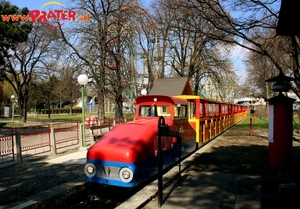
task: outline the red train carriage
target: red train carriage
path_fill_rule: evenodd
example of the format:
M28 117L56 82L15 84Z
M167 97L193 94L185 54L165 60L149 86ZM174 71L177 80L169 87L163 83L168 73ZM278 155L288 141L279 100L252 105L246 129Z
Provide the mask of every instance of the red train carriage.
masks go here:
M85 166L85 173L87 177L87 181L110 185L125 187L133 187L148 179L157 173L157 162L156 158L157 150L157 144L158 118L164 115L165 122L172 131L181 131L183 135L181 147L181 157L190 153L196 148L196 131L191 125L188 120L189 110L189 102L185 99L160 95L152 95L148 96L141 96L136 99L136 112L134 121L118 125L105 135L88 150L87 157L87 162ZM179 147L174 137L162 137L163 145L164 167L170 166L179 159Z

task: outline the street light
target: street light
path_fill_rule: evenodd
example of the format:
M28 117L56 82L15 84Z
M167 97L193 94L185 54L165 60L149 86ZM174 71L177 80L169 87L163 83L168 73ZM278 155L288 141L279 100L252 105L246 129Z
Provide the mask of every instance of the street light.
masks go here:
M14 122L14 107L16 100L15 99L15 95L11 95L12 109L12 122Z
M141 91L141 95L146 96L147 94L147 90L146 89L142 89Z
M88 78L86 74L82 74L78 76L78 82L81 86L82 98L82 145L85 146L86 146L85 131L85 110L84 93L84 87L88 82Z
M177 105L178 118L180 118L180 112L181 104L177 104L176 107Z

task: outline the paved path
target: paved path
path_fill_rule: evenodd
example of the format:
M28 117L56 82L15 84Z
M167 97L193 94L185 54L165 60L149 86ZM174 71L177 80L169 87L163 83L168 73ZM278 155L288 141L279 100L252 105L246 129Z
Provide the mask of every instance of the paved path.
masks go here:
M117 209L125 209L138 208L142 204L144 209L193 209L197 208L206 209L213 209L217 208L224 209L260 209L260 201L261 192L260 183L260 176L249 176L229 173L207 172L201 172L198 170L188 170L183 172L179 182L177 177L178 171L178 167L175 167L164 176L164 183L171 179L175 179L171 185L163 191L163 200L162 205L159 204L157 192L158 188L156 181L147 186L127 201L118 206ZM219 138L218 138L203 147L187 159L182 163L183 167L188 166L199 155L205 152L217 143Z

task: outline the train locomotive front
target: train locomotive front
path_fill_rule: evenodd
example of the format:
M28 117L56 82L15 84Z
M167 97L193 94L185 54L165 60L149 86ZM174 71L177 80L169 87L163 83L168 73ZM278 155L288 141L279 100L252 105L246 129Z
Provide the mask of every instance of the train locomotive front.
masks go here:
M171 131L181 131L183 134L183 139L180 148L176 138L169 136L164 136L162 140L164 168L173 164L179 159L179 156L184 156L196 149L195 131L189 123L187 118L188 112L188 101L184 99L174 97L159 95L150 95L148 96L141 96L136 99L136 109L134 121L129 122L122 124L116 125L112 130L107 133L98 141L89 148L87 155L87 161L84 169L87 181L102 184L123 187L134 187L152 177L157 173L157 161L158 121L160 116L165 117L165 122Z

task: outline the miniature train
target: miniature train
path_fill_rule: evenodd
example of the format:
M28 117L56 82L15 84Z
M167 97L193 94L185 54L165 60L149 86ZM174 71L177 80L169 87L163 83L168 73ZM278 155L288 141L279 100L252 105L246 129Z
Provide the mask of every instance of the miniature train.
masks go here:
M159 95L137 96L135 103L136 107L134 120L126 123L117 125L107 133L98 141L90 147L87 153L87 161L84 168L87 181L102 184L130 188L138 185L155 175L158 171L157 160L158 138L158 121L162 115L166 124L171 131L182 133L182 140L180 146L175 137L169 136L161 137L161 144L163 156L163 169L178 162L179 158L186 156L194 151L204 143L206 143L246 117L249 112L248 107L235 104L223 103L207 99L200 98L200 96L190 95L171 96Z

